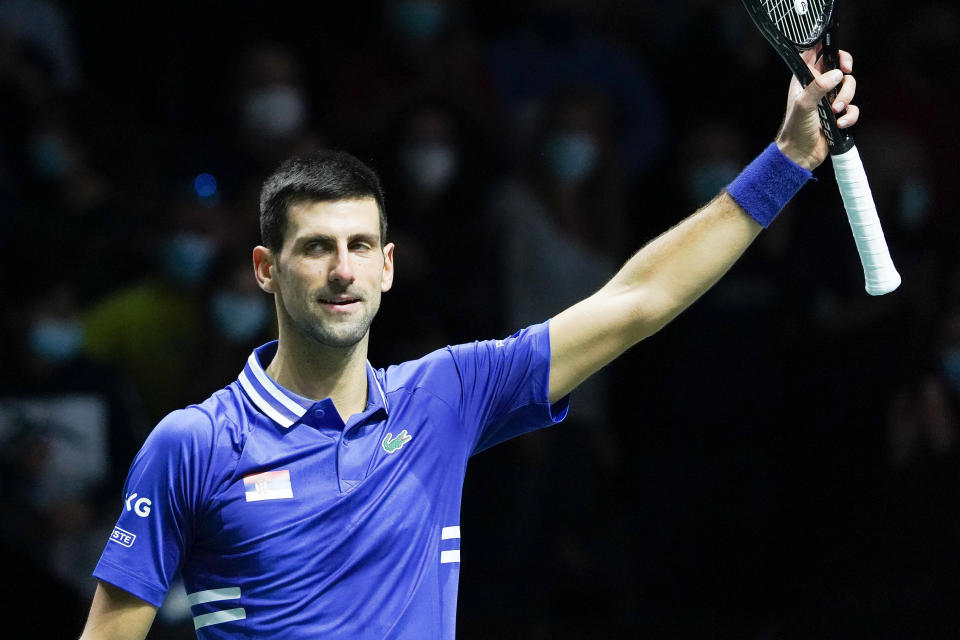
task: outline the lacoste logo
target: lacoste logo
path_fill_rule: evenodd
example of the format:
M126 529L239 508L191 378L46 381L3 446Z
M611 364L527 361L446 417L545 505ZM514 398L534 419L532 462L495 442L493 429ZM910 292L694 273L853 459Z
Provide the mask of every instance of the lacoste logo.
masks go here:
M382 442L382 447L388 454L396 451L403 447L408 442L412 439L412 436L404 429L394 438L392 433L388 433Z
M118 543L123 546L128 548L132 546L137 536L119 527L115 527L109 539L111 541Z

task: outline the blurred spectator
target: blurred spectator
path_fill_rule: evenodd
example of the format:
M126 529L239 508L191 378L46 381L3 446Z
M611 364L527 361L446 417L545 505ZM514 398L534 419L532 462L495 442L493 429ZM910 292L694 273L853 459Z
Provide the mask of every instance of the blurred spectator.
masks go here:
M660 90L636 53L620 42L593 32L590 27L591 3L552 1L540 3L532 20L521 28L493 43L489 50L490 65L513 140L521 142L506 149L507 153L522 149L536 133L536 124L542 120L553 96L574 87L587 88L609 97L611 104L610 119L618 125L618 137L610 142L626 173L635 178L651 167L661 155L667 138L667 121Z
M496 122L492 120L496 111L489 74L482 53L482 46L471 29L468 5L448 0L386 0L383 4L379 31L368 41L358 36L365 45L347 58L335 75L335 92L336 141L361 152L374 154L384 138L391 135L389 128L399 117L428 100L436 100L449 105L475 126L480 137L489 139L496 130Z
M235 107L238 140L244 157L246 172L268 171L288 157L307 152L320 145L320 140L315 130L317 116L312 107L308 87L304 84L299 62L291 51L282 45L264 44L249 49L240 68Z
M259 289L250 261L234 258L225 260L220 273L214 276L210 292L206 297L202 340L194 366L196 372L194 388L211 390L221 388L236 378L253 348L276 338L275 315L273 307L273 297Z
M550 106L529 150L524 172L497 188L489 204L501 243L503 287L499 297L505 334L546 319L594 293L614 274L624 242L625 202L622 160L614 145L619 133L604 97L586 89L559 96ZM531 433L514 445L521 458L513 490L514 512L522 514L513 524L518 545L514 552L520 565L533 564L529 570L553 572L561 576L556 591L543 593L536 607L541 616L529 632L547 637L561 626L570 593L559 587L575 575L579 585L605 582L598 576L618 570L604 561L604 551L590 548L591 533L599 523L615 537L616 510L606 510L601 487L614 471L620 459L611 428L609 371L600 371L577 388L563 433ZM543 546L542 530L561 532L549 547ZM557 501L547 497L563 486L564 500ZM538 540L536 553L523 547ZM540 559L549 564L548 569L539 565Z
M65 283L36 293L20 315L10 321L20 349L11 364L17 371L0 393L0 480L2 511L0 521L4 538L17 543L19 550L85 598L91 596L94 583L88 571L107 538L115 513L115 499L129 463L146 431L136 395L126 382L82 356L84 336L74 288ZM110 509L102 509L109 495Z
M156 271L147 278L119 290L97 302L84 312L85 348L90 357L113 366L130 378L142 395L150 422L154 423L175 407L195 401L200 393L193 380L202 331L208 279L219 250L219 239L224 223L220 209L203 207L187 201L176 204L171 223L151 253L157 261Z
M0 30L5 30L12 34L25 46L35 51L49 69L55 86L60 90L74 89L80 81L80 66L78 62L70 26L66 15L57 3L44 0L4 0L0 5Z
M940 459L953 452L960 432L960 304L956 300L941 316L934 362L918 379L912 380L899 390L891 402L888 416L889 440L891 461L895 467L900 468L916 463L919 459Z
M397 362L417 357L447 344L493 336L499 328L496 300L499 282L494 240L484 217L484 196L492 179L490 146L472 120L453 106L439 101L427 101L404 112L390 128L394 136L383 141L390 154L384 170L389 220L388 240L396 244L397 275L392 290L385 298L373 339L374 357L383 362ZM446 292L441 299L414 309L400 302L418 299L429 300L431 292ZM477 260L486 266L477 270Z
M890 452L892 463L899 468L911 463L918 458L927 456L938 458L950 452L958 437L958 424L953 399L960 389L960 347L945 347L941 359L941 372L925 377L920 382L898 392L891 403L889 421Z

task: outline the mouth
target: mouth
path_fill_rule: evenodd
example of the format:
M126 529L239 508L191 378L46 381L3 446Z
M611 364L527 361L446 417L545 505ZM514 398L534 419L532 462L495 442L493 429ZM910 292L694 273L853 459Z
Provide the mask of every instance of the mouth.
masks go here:
M338 296L320 297L318 300L323 307L334 312L345 312L352 311L360 307L361 300L355 297L336 295Z

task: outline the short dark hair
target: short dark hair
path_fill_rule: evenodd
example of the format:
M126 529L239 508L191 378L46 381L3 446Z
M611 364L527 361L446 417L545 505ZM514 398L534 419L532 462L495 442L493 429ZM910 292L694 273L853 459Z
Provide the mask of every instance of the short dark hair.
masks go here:
M378 206L381 244L386 242L387 224L382 186L379 178L373 169L352 155L343 151L323 149L305 155L293 157L283 162L264 182L260 196L260 231L263 245L276 252L282 248L289 208L298 203L332 201L373 197Z

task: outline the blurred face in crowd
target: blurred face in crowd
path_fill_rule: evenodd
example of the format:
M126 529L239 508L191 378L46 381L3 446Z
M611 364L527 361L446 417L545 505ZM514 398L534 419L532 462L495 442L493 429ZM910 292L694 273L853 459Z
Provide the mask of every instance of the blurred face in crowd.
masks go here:
M293 330L327 347L351 347L364 338L379 308L382 293L390 289L393 277L393 244L382 245L378 205L373 198L296 203L289 208L282 247L278 254L259 246L255 252L258 279L265 290L275 294L281 330Z
M410 182L414 192L423 196L433 196L445 190L456 177L459 167L458 151L452 118L442 110L427 108L415 114L407 125L406 140L400 150L400 161L406 177Z
M563 105L559 110L542 143L541 158L546 173L555 185L570 187L578 187L593 176L598 166L606 144L604 133L605 127L603 109L599 103L589 98L582 98Z

